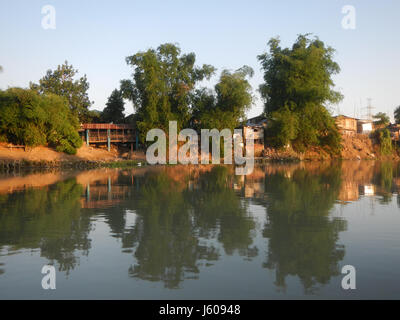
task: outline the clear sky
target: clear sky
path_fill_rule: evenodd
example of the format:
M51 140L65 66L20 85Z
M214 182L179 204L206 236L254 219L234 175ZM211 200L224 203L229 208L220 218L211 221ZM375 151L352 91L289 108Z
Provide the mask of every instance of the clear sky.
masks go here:
M267 42L271 37L280 36L283 46L290 46L300 33L312 33L337 50L335 58L341 68L341 73L334 78L337 87L346 97L339 105L333 107L333 112L362 117L366 112L367 98L371 98L375 113L380 111L389 113L392 118L394 108L400 104L400 0L394 0L323 0L238 1L230 0L173 1L71 0L0 0L0 64L4 69L0 76L0 89L12 86L28 87L30 81L37 82L48 69L54 69L66 60L82 73L87 75L90 85L89 96L94 102L93 109L102 110L108 97L113 89L119 87L119 81L130 77L132 70L126 65L125 57L166 42L178 43L183 52L196 52L197 64L208 63L219 69L217 75L208 85L215 83L219 72L225 68L234 70L246 64L256 70L251 82L255 96L263 76L256 56L267 50ZM43 5L53 5L56 11L56 29L42 29ZM341 8L346 5L353 5L356 11L356 29L344 29L341 24L344 15ZM258 98L247 116L255 116L262 112L262 101ZM132 106L127 106L126 115L133 112Z

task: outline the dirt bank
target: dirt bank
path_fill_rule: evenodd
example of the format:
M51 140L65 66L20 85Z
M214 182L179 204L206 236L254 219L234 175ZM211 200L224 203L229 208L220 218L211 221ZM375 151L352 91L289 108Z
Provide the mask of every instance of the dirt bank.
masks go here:
M100 163L111 163L123 160L130 160L146 163L145 154L143 151L130 153L128 150L112 146L111 152L104 148L97 148L84 145L78 150L76 155L68 155L63 153L59 153L50 148L42 146L26 149L17 147L4 143L0 143L0 166L5 163L10 164L14 167L24 166L65 167L75 167L80 164L84 167L95 167ZM366 159L371 160L400 160L399 156L395 151L393 154L384 156L380 154L380 146L366 135L357 134L353 136L342 136L342 152L338 155L332 156L327 150L317 147L312 147L303 153L295 152L291 147L283 150L278 150L271 148L267 148L263 151L261 157L268 161L281 160L291 161L314 160L328 160L335 159L358 160Z
M84 145L78 149L76 155L69 155L57 152L53 149L47 147L41 146L26 149L5 143L0 143L0 160L16 161L39 162L56 162L65 161L69 162L80 161L113 161L123 159L144 160L145 156L143 152L135 152L131 154L125 150L118 149L113 146L109 152L108 149L91 147Z
M380 145L366 135L358 134L352 136L342 135L342 149L340 154L332 156L327 150L317 147L312 147L303 153L295 152L291 147L283 150L278 150L271 148L266 148L264 151L263 156L268 159L273 160L326 160L334 159L355 160L400 160L399 155L394 151L389 155L382 155L380 152Z

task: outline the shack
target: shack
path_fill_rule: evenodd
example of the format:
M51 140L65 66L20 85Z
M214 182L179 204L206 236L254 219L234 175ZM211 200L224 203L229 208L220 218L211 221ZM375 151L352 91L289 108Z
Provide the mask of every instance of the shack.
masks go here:
M399 141L400 135L400 124L391 124L387 127L390 132L392 140L397 141Z
M342 134L349 135L353 135L357 133L357 119L342 115L339 115L335 117L334 118L339 130Z
M357 133L364 134L368 134L373 131L373 121L371 120L367 120L357 119Z
M243 130L243 135L244 139L248 139L251 133L254 141L254 154L257 158L257 156L261 156L265 147L264 144L264 131L267 125L267 119L262 115L256 117L248 119L244 125L242 126Z

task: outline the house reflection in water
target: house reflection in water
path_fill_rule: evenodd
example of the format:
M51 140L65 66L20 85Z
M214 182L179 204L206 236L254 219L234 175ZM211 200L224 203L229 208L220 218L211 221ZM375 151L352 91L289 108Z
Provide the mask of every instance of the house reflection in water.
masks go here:
M377 162L359 161L347 161L342 163L341 168L341 185L339 194L338 198L339 202L345 203L359 200L360 196L372 196L377 193L376 186L377 181L373 178L376 176L376 171L380 172L381 164Z
M241 194L245 198L265 198L265 172L263 167L255 167L251 175L243 176L237 176L236 181L233 185L233 189Z
M375 194L375 186L371 184L365 185L359 185L356 183L346 182L341 185L341 189L338 198L341 202L347 202L356 201L358 200L360 196L374 196Z
M370 185L366 185L360 186L359 185L360 195L371 196L375 195L375 186L371 184Z
M356 182L346 181L342 183L339 194L338 199L342 202L346 202L357 201L359 198L359 186Z
M118 171L111 171L99 175L98 177L94 178L95 174L91 173L90 177L77 177L77 180L84 186L84 193L80 201L82 208L90 209L97 208L105 208L114 206L129 198L131 190L131 185L133 185L135 180L132 174L131 179L126 179L132 184L128 185L126 180L123 185L118 184Z

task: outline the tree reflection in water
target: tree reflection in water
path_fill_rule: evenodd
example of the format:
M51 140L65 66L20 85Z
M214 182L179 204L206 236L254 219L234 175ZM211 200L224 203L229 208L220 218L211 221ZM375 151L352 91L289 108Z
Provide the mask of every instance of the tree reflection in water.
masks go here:
M263 236L269 239L267 258L264 267L275 270L276 276L276 285L284 290L286 286L285 279L288 275L298 276L302 283L306 292L313 292L318 285L328 283L330 279L340 273L338 262L343 259L345 252L344 246L337 244L339 237L339 232L346 230L346 222L341 219L328 217L329 212L338 196L341 184L339 167L331 167L317 173L310 172L304 169L298 169L294 171L290 178L281 173L276 173L265 178L265 189L268 195L266 204L267 214L267 222L264 229Z
M248 216L247 210L243 202L238 198L230 187L230 178L228 167L212 167L211 171L200 174L199 178L194 182L195 186L191 185L189 175L183 181L175 181L166 171L159 173L149 173L145 175L137 197L130 203L138 216L135 226L124 238L124 247L132 246L137 242L137 247L135 251L136 264L131 267L129 272L132 276L155 281L163 281L166 287L175 288L186 278L198 278L199 266L203 260L207 262L217 260L220 254L216 242L219 241L227 254L231 254L237 249L239 254L254 255L248 247L253 243L249 233L254 227L254 223ZM215 239L214 243L207 245L204 239Z
M9 252L14 252L23 249L39 249L41 256L47 258L50 264L58 263L59 271L68 273L79 264L79 259L76 254L76 250L86 256L90 248L90 241L88 237L90 226L89 217L81 216L80 201L82 193L82 186L76 183L76 179L69 179L44 188L32 188L13 193L0 195L0 205L2 209L0 215L0 248L7 246Z
M345 247L339 243L339 232L346 230L346 221L328 215L337 199L344 203L358 200L364 186L374 185L375 194L382 204L391 201L393 193L399 194L400 181L398 164L354 162L346 165L297 165L287 166L269 165L255 170L254 174L243 179L234 175L234 168L229 166L169 167L145 168L130 170L114 170L90 171L79 173L73 178L43 187L29 188L16 192L0 193L0 247L2 255L24 249L39 250L41 255L67 274L79 264L79 255L88 255L91 246L90 233L99 220L109 225L111 236L121 241L122 252L133 255L132 266L127 266L130 277L161 282L168 288L178 288L185 279L198 278L202 266L209 266L229 255L236 254L249 261L260 254L260 242L255 243L255 236L259 234L250 204L257 204L266 209L266 224L261 226L263 237L268 239L264 267L275 271L275 284L279 290L285 290L288 275L299 278L306 292L312 292L340 273L339 264L345 254ZM0 275L4 273L5 265L0 260ZM128 223L130 215L135 217L134 223Z

